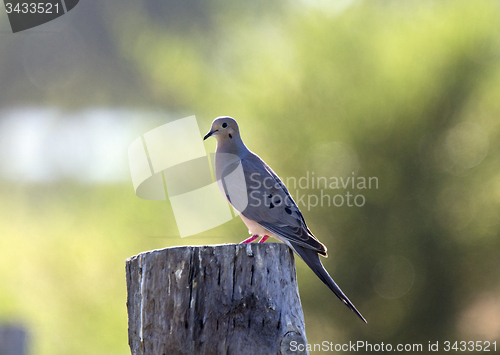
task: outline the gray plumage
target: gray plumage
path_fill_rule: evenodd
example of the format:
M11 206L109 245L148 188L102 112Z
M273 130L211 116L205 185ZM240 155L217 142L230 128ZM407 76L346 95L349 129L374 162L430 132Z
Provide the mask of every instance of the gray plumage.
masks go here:
M297 254L346 306L354 312L365 322L366 321L333 280L323 266L318 255L327 256L327 249L312 233L307 226L304 217L283 183L275 172L258 156L249 150L242 141L237 123L232 117L218 117L213 121L211 129L203 139L213 136L217 139L217 146L215 160L215 172L221 191L238 211L243 221L254 236L271 236L286 244ZM239 184L234 184L229 187L225 185L227 176L236 170L240 165L242 169L246 185L246 191L242 191L243 187ZM240 203L244 197L246 203ZM238 210L237 206L245 206Z

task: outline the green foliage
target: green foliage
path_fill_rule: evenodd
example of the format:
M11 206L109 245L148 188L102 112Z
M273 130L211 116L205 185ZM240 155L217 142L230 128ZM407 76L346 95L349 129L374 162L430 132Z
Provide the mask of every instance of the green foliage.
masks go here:
M500 304L499 224L500 202L500 117L499 9L496 1L439 1L356 1L344 11L301 4L277 6L267 13L237 3L228 9L220 2L210 2L202 25L173 29L152 14L128 2L118 9L105 8L111 21L107 29L118 54L139 77L146 103L195 115L206 130L215 116L230 115L238 119L245 144L267 161L280 176L300 178L313 171L322 176L378 177L379 188L350 191L366 196L364 207L301 207L311 229L328 248L329 258L323 260L327 269L366 318L369 325L362 324L298 261L298 276L309 342L363 340L373 342L426 344L430 340L493 340L500 336L499 307L480 312L482 305ZM179 239L169 203L142 201L134 196L132 186L80 186L68 183L50 187L14 185L1 188L0 219L0 315L4 318L20 318L34 328L35 354L121 354L127 352L124 259L145 250L183 244L208 244L241 241L248 233L239 219L187 240ZM382 294L383 282L373 275L392 256L403 257L412 266L414 281L408 292L393 299ZM389 283L399 270L386 270ZM214 142L206 142L207 150L215 150ZM481 324L492 324L489 334ZM320 193L312 188L304 193Z

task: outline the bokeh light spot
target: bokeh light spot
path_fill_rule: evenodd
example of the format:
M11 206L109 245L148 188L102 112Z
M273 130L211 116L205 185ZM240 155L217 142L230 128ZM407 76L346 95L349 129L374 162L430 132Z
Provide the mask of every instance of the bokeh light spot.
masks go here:
M372 282L374 290L383 298L394 299L404 296L411 288L414 282L415 276L414 268L409 260L401 256L387 256L378 262L374 268L372 274Z

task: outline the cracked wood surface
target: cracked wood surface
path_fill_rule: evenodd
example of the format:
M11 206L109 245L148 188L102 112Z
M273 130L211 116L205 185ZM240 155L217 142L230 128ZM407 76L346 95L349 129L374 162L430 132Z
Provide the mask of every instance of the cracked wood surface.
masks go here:
M175 247L145 252L126 260L127 302L129 321L129 344L133 355L210 354L306 354L295 350L290 344L305 344L306 340L303 315L298 290L293 252L286 245L278 243Z

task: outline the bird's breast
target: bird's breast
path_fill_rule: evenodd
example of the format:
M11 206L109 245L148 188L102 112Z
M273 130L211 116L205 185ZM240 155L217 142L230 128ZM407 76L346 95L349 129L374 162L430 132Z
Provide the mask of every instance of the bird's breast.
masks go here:
M275 237L274 234L263 227L255 221L251 220L240 214L240 216L242 220L245 224L249 230L249 232L253 235L257 235L262 236L266 235Z

